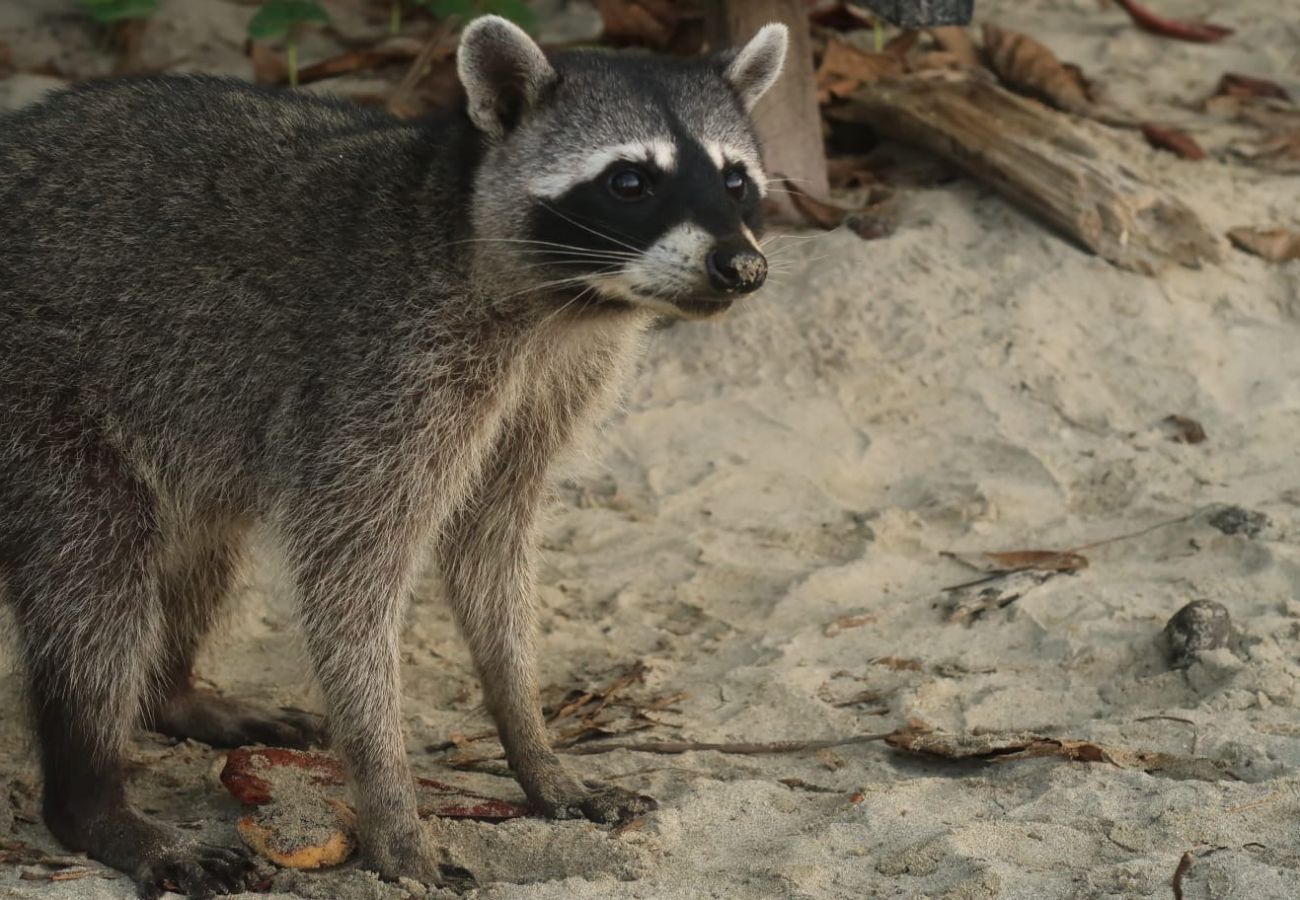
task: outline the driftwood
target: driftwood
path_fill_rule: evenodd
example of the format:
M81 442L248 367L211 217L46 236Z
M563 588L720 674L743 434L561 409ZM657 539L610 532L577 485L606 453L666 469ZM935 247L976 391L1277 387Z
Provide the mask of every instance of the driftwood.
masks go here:
M1172 262L1194 268L1219 258L1221 244L1188 206L1144 180L1117 146L1068 117L1035 101L1022 98L977 75L946 73L881 80L854 93L849 103L829 113L843 120L868 124L887 137L921 147L947 159L1092 252L1122 268L1152 275Z

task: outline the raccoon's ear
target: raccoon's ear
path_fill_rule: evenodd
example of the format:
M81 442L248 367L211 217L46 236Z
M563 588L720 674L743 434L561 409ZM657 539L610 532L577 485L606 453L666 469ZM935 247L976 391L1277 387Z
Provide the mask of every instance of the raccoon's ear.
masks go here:
M458 52L457 65L459 78L467 94L469 115L478 128L493 138L502 138L517 124L524 112L538 100L545 88L558 77L538 45L521 28L499 16L486 15L475 19L464 29Z
M725 67L723 77L740 98L746 110L752 110L759 100L775 82L781 73L787 51L788 31L784 24L772 23L762 27L752 39L740 50L724 58Z

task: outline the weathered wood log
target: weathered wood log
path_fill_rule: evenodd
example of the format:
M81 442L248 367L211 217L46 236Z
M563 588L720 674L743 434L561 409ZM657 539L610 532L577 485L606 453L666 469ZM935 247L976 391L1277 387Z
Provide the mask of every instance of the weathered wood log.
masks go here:
M1203 262L1219 260L1222 245L1191 208L1144 180L1133 160L1108 136L1038 102L1014 95L979 74L942 74L887 79L866 86L830 114L844 120L868 124L884 136L924 148L948 160L1097 255L1124 269L1152 275L1172 262L1197 269Z

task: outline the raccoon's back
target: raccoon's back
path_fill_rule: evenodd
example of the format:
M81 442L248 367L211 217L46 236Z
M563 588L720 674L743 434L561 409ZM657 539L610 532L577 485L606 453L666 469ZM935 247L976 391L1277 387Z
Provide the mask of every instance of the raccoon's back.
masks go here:
M147 429L194 435L249 426L250 410L282 406L287 393L322 394L331 379L344 379L402 327L413 302L437 302L439 250L458 221L465 160L454 121L448 128L410 124L345 103L206 77L170 76L116 80L77 87L0 121L0 378L0 411L18 416L20 398L74 391L80 404Z

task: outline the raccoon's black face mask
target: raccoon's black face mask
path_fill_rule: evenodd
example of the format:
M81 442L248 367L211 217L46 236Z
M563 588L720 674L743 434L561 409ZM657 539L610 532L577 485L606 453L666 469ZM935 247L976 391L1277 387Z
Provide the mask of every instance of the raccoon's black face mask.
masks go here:
M675 61L644 55L589 51L561 54L552 61L521 31L501 18L485 17L470 24L461 45L459 66L473 120L492 143L476 183L476 232L483 238L513 242L513 264L498 253L499 264L528 272L540 291L554 289L558 296L612 300L674 315L696 317L723 311L739 295L759 289L767 275L767 263L758 245L766 178L748 112L779 75L787 46L784 26L766 26L740 51L715 59Z

